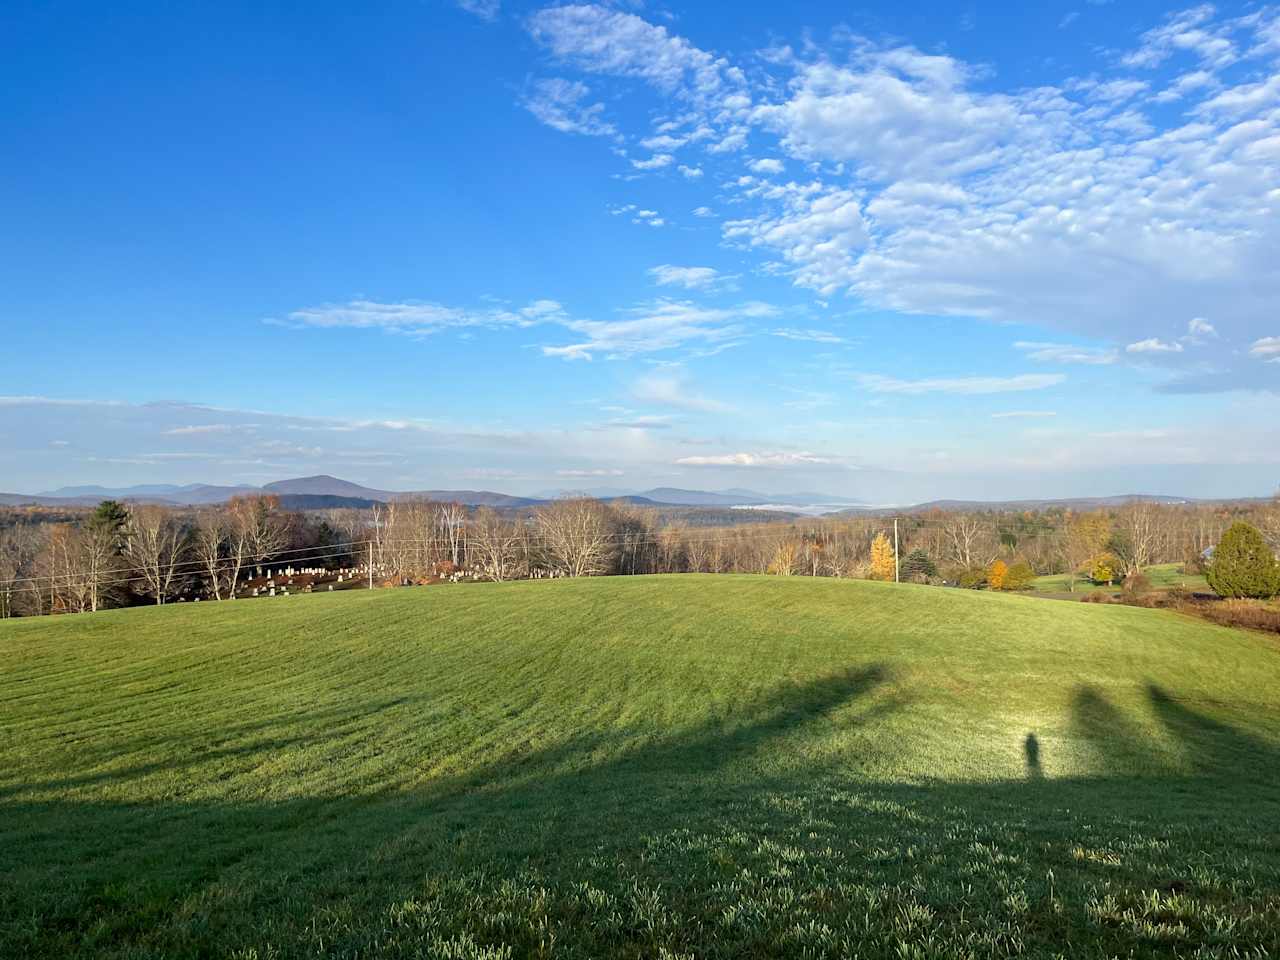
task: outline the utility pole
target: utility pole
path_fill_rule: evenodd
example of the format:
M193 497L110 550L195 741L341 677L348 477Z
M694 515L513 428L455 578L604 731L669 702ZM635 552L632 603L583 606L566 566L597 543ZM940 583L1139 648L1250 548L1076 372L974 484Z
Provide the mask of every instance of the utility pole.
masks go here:
M900 582L899 542L898 529L898 518L894 517L894 545L895 567L895 584Z
M368 547L368 587L371 591L373 588L373 542L369 540Z

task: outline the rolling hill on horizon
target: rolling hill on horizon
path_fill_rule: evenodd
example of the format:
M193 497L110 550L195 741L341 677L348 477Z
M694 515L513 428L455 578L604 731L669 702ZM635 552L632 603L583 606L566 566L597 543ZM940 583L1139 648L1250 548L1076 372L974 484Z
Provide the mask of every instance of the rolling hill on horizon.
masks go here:
M502 508L534 507L562 495L571 495L571 490L544 491L538 496L523 496L485 490L445 490L392 491L370 487L324 474L270 482L260 487L201 484L150 484L122 487L91 485L68 486L36 494L0 493L0 506L44 505L49 506L92 506L105 498L179 506L195 506L221 503L237 495L261 493L279 495L287 509L315 509L340 506L365 507L410 497ZM640 491L615 488L579 491L602 500L657 507L779 507L783 513L789 506L812 514L841 515L894 512L911 513L931 510L1092 509L1139 501L1173 504L1255 502L1266 497L1202 498L1140 493L1091 497L997 500L934 500L921 503L880 506L863 503L854 498L814 492L768 493L743 488L709 491L669 487L658 487Z
M260 493L274 494L283 497L320 497L382 502L411 497L458 502L471 506L519 507L536 505L573 492L569 490L548 491L541 496L520 496L484 490L429 490L395 491L375 488L324 474L270 482L259 487L245 485L227 486L204 484L149 484L121 487L94 485L67 486L35 494L0 494L0 503L34 502L55 505L88 505L108 498L179 505L197 505L219 503L237 495ZM771 494L743 489L708 491L663 487L639 491L616 489L583 492L606 500L658 506L744 506L832 504L841 505L857 503L853 498L813 493L793 493Z

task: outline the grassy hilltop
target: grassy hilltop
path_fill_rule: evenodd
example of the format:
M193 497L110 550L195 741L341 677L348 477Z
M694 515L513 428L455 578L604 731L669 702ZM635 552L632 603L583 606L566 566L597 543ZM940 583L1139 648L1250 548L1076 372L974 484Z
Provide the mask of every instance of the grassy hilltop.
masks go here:
M1274 640L1157 611L858 581L690 575L460 586L192 605L0 623L0 957L715 957L1261 956L1280 952L1280 655Z

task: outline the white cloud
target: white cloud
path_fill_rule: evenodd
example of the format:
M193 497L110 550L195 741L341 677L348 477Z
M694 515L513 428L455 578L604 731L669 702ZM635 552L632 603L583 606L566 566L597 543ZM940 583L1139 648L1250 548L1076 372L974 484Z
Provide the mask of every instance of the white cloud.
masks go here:
M1206 70L1194 70L1181 75L1170 85L1155 95L1153 99L1158 103L1167 103L1177 101L1199 90L1219 87L1219 81L1213 72Z
M531 302L524 307L515 310L503 309L476 310L446 306L428 302L383 303L358 299L344 304L329 304L297 310L288 314L286 321L269 319L265 322L301 327L382 329L393 332L418 336L434 334L447 329L475 327L528 327L544 321L563 319L563 308L555 301L543 299Z
M936 393L963 395L979 395L1038 390L1055 386L1067 380L1064 374L1023 374L1005 378L997 377L934 378L910 380L863 373L855 378L863 388L878 393L913 395Z
M674 157L669 154L656 154L645 160L632 160L631 163L634 168L644 170L653 170L665 168L674 162Z
M562 325L586 337L579 342L561 346L543 346L544 355L577 360L589 360L598 355L617 357L664 351L694 343L719 345L744 333L741 321L773 317L778 312L767 304L751 302L730 308L707 308L685 301L662 299L649 305L624 311L624 319L607 321L585 320L568 320Z
M1013 345L1017 349L1024 352L1028 359L1040 361L1073 364L1107 365L1115 363L1119 357L1117 350L1106 348L1090 348L1064 344L1044 342L1018 341Z
M491 21L496 19L500 10L500 0L456 0L458 7L485 20Z
M624 475L624 471L620 469L613 469L600 468L596 469L559 469L555 471L557 476L566 477L586 478L603 477L619 477Z
M613 125L601 119L605 108L603 103L583 103L590 95L590 89L582 82L556 78L536 80L521 100L522 105L541 122L561 132L574 133L596 136L616 136L617 130Z
M1181 353L1184 349L1181 343L1163 341L1157 338L1149 338L1128 344L1125 348L1126 352L1135 354L1148 353Z
M718 271L709 267L684 267L667 264L663 264L652 268L648 271L658 286L681 286L687 289L709 289L724 279Z
M632 223L657 227L665 226L666 220L658 212L650 209L638 209L636 204L627 204L609 208L608 212L614 216L630 215Z
M643 139L639 145L652 152L664 152L673 150L687 143L687 138L679 137L673 137L667 134L662 134Z
M190 425L172 428L163 431L163 435L182 436L208 434L227 433L238 430L250 429L253 424L237 424L215 423L214 424Z
M746 149L805 162L809 180L783 182L750 174L721 184L718 205L736 212L721 225L725 241L762 255L764 269L826 297L847 294L873 310L1018 322L1121 344L1146 339L1151 317L1212 316L1220 336L1191 332L1182 340L1197 351L1165 351L1166 361L1221 371L1217 383L1227 384L1251 341L1269 332L1280 292L1280 136L1280 18L1269 7L1230 19L1204 5L1173 14L1095 76L1025 89L957 58L849 35L837 61L813 46L770 50L750 84L732 65L637 17L593 6L557 8L535 15L533 33L557 56L592 73L643 79L680 104L656 132L710 153ZM1115 355L1105 350L1044 351L1036 358L1045 362L1106 363Z
M728 221L722 226L725 237L753 247L775 248L793 266L796 283L816 289L823 294L831 294L854 280L852 269L857 253L867 245L869 236L857 196L853 191L835 190L816 198L800 195L791 197L781 213L750 219Z
M766 174L782 174L785 168L783 162L775 158L762 158L753 162L748 165L751 170L757 173Z
M729 67L725 61L695 47L683 38L672 35L662 26L651 24L635 15L588 4L551 7L536 12L529 19L529 32L556 57L589 72L642 79L666 93L691 92L703 97L713 95L723 87Z
M1204 336L1217 337L1217 332L1215 327L1204 318L1198 317L1190 320L1188 324L1188 334L1192 336Z
M991 164L993 152L1019 134L1019 109L1013 98L969 93L964 86L969 70L951 57L926 55L907 47L880 51L866 50L857 66L850 68L821 61L801 66L788 100L758 107L754 119L780 136L783 148L800 159L852 162L867 179L924 177L930 179L966 173Z
M1051 418L1056 417L1057 413L1053 411L1018 410L1014 411L999 412L991 414L991 419L1028 419Z
M831 344L840 344L845 342L844 338L836 334L827 331L812 329L778 328L770 331L771 335L786 339Z
M678 465L693 466L752 467L780 467L830 464L836 462L831 458L817 455L809 452L787 453L766 452L762 453L741 452L722 455L692 456L679 458L675 461Z
M1249 351L1252 356L1265 358L1270 357L1275 357L1280 358L1280 336L1270 336L1261 338L1255 341L1251 346Z
M1121 58L1124 66L1140 68L1155 68L1178 52L1192 53L1207 65L1216 68L1227 66L1237 59L1237 51L1223 27L1212 23L1215 11L1211 4L1200 5L1171 15L1163 26L1145 32L1139 48Z
M677 167L678 171L687 179L698 179L702 177L704 173L701 167L693 167L681 164Z
M700 218L705 218L712 217L715 215L713 210L706 206L699 206L692 211L693 215Z

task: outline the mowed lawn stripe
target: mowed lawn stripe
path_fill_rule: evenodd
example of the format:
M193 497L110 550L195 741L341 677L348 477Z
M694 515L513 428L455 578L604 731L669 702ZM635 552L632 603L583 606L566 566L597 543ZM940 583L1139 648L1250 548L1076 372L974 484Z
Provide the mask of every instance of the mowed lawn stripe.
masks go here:
M470 585L196 604L0 623L0 953L39 956L660 956L964 956L1008 953L1053 956L1067 937L1085 955L1280 949L1280 653L1272 639L1158 611L858 581L691 575Z

